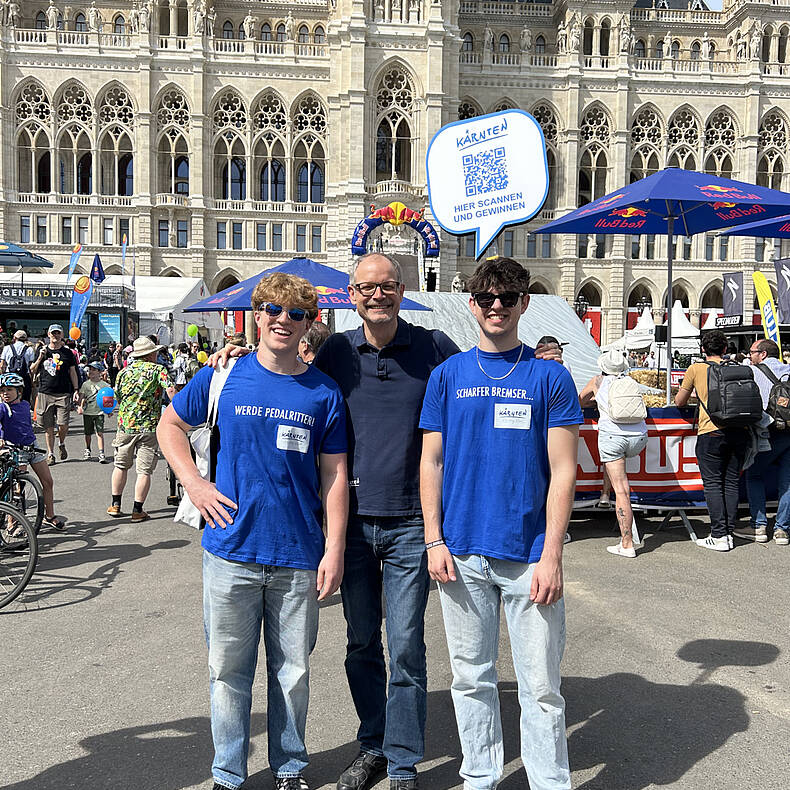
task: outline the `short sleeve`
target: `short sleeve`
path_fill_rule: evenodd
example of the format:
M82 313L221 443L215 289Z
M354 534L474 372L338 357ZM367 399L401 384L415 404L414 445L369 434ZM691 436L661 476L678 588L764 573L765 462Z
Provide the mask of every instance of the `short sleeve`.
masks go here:
M442 412L441 408L442 400L441 394L443 387L444 380L443 373L443 366L439 366L433 370L429 378L423 402L419 425L420 429L431 431L442 431Z
M337 454L347 452L346 415L345 403L339 389L332 389L328 401L327 420L323 435L321 448L319 452L327 454Z
M173 407L180 419L191 426L197 426L206 422L207 417L210 385L214 370L210 366L206 366L197 372L184 389L177 393L172 400Z
M680 388L691 392L694 390L695 384L695 379L696 365L691 365L687 370L681 383Z
M569 372L563 366L557 373L550 385L548 412L548 428L562 426L580 424L584 422L583 414L579 402L574 382Z
M171 379L167 370L163 365L159 375L160 384L166 389L173 386Z

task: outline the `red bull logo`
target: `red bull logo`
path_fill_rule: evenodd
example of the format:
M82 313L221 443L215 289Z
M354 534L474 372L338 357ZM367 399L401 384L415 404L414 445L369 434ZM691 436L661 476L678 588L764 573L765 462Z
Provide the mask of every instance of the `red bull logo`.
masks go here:
M394 225L417 222L423 219L424 208L418 211L410 209L400 202L394 202L376 210L375 205L371 204L371 213L368 218L376 218Z
M698 185L697 188L706 196L715 200L722 197L727 198L733 198L738 201L758 200L762 200L762 197L758 195L744 192L740 187L733 186L705 185Z
M716 216L723 220L728 220L739 219L754 215L765 213L766 209L762 206L758 205L742 205L726 210L715 210Z
M705 185L697 187L701 190L715 192L722 194L726 194L741 191L739 187L734 187L714 185Z
M342 294L346 292L342 289L338 289L320 285L315 287L316 292L317 291L319 295Z
M616 209L610 212L610 216L619 216L624 218L643 217L647 217L647 211L634 207L625 207L627 208Z
M607 206L615 202L625 196L625 193L620 193L601 200L597 205L597 207Z
M715 211L722 208L733 208L736 204L732 202L722 202L718 201L711 204L713 210Z

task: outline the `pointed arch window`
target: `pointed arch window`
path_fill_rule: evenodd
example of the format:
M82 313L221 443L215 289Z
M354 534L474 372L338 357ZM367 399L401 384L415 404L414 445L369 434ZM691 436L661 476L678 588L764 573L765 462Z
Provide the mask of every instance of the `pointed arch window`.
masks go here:
M319 24L315 29L313 35L313 39L315 44L321 44L325 43L326 37L324 28Z
M284 23L279 23L276 28L276 40L279 42L286 42L286 29Z
M36 15L35 20L35 29L40 30L47 30L47 21L45 13L43 11L39 11Z
M284 164L279 159L272 159L264 164L260 171L259 192L261 201L285 202L286 197L286 172Z
M299 167L297 178L297 202L304 203L323 203L324 199L324 174L320 165L316 163L305 163Z
M499 38L498 45L498 51L501 53L509 53L511 48L511 44L510 39L508 35L503 33Z
M305 25L301 25L298 30L297 37L298 43L302 43L305 44L310 43L310 35L309 28Z
M638 58L642 58L646 57L646 49L645 42L639 38L634 45L634 56Z
M535 54L545 54L546 50L546 40L543 35L538 35L535 40Z
M221 175L222 181L222 199L239 201L246 199L246 164L244 159L240 157L232 157L229 162L223 166Z
M80 12L75 15L74 20L74 30L80 32L87 32L86 16Z
M126 33L126 24L125 20L123 16L119 14L115 17L113 31L115 34L122 35Z
M412 134L410 124L414 103L414 91L411 81L405 72L399 68L393 68L385 73L380 81L376 96L376 105L378 116L376 131L376 181L395 180L411 181Z
M261 41L272 41L272 34L271 25L268 23L263 23L261 27Z
M222 39L234 39L234 28L233 24L230 20L226 20L223 24L222 29Z

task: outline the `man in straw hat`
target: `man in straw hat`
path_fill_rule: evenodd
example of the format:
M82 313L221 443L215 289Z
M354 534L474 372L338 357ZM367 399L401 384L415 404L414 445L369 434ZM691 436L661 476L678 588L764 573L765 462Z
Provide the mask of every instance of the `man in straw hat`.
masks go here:
M302 773L308 762L305 737L309 690L309 657L317 638L319 602L337 591L343 574L348 501L345 408L340 389L328 376L297 358L299 343L317 315L317 292L307 280L277 271L261 279L252 293L252 307L261 338L256 352L240 358L228 373L217 400L218 448L214 483L201 477L188 449L187 431L207 420L213 377L221 375L209 366L202 368L174 398L157 430L165 456L207 524L203 537L204 622L208 646L212 731L215 753L212 769L215 790L241 787L247 776L252 691L260 637L263 630L268 678L267 701L268 757L277 790L307 790ZM326 518L326 539L322 530L322 508Z
M115 386L115 395L119 405L117 435L112 445L115 449L112 482L112 501L107 510L108 515L116 518L122 516L121 507L122 495L126 484L128 471L136 457L136 468L137 476L131 520L135 522L145 521L150 517L142 508L150 488L151 478L157 464L157 447L156 430L161 414L163 396L165 392L172 398L175 393L175 388L165 368L156 361L162 345L157 345L148 337L143 336L135 340L128 356L130 363L118 373Z

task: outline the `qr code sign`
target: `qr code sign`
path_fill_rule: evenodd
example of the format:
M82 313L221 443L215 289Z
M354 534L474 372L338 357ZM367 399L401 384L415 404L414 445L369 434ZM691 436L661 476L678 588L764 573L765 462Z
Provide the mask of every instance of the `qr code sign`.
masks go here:
M466 194L469 197L494 191L506 189L508 185L508 179L505 152L504 146L483 151L477 154L467 154L462 157L462 163L464 171Z

